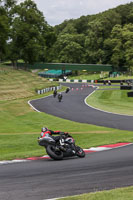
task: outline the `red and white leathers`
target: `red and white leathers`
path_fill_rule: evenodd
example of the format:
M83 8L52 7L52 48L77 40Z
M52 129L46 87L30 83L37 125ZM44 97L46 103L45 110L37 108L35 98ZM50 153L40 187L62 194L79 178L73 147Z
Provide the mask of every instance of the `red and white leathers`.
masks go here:
M55 134L56 136L56 134L60 134L60 131L57 131L47 130L43 132L41 132L40 136L41 134L41 138L44 138L47 134L51 135L51 136Z

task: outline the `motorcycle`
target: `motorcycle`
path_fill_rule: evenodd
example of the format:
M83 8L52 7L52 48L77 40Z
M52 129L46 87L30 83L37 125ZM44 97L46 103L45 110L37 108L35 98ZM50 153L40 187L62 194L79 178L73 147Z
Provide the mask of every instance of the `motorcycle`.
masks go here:
M59 102L61 102L62 98L63 98L62 94L59 94L58 97Z
M48 155L54 160L61 160L66 157L70 157L77 156L81 158L85 157L85 153L81 147L75 145L75 140L68 134L61 133L60 136L61 136L59 141L57 143L54 139L54 137L52 137L48 134L43 138L38 138L38 143L40 146L44 146Z
M54 89L53 95L54 99L56 97L57 93L56 89L55 91Z

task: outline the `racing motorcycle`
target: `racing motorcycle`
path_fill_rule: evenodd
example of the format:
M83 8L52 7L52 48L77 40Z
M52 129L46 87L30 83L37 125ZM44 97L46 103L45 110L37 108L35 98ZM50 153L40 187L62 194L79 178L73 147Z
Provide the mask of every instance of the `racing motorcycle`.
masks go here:
M85 153L81 147L75 145L75 140L68 134L64 134L62 131L60 135L61 136L59 141L57 143L54 139L54 137L52 137L48 134L43 138L38 138L38 143L39 145L44 147L45 148L47 153L52 159L57 160L61 160L65 157L68 157L77 156L81 158L85 157Z
M62 94L59 94L58 96L58 100L60 103L63 97Z

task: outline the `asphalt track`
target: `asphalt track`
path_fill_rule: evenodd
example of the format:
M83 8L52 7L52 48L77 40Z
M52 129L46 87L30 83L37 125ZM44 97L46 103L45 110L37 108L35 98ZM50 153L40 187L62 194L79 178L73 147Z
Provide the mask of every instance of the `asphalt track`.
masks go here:
M29 162L3 165L0 166L0 200L41 200L59 197L74 195L102 190L106 190L119 187L123 187L133 185L133 145L120 148L96 153L87 154L85 158L75 158L59 161L46 160L30 161Z
M95 153L87 154L85 158L71 158L60 161L54 161L50 159L33 161L30 161L22 163L10 164L4 165L0 165L0 200L43 200L47 199L81 194L85 193L111 189L119 187L124 187L133 185L133 145L123 147L119 148ZM64 112L65 118L71 116L74 121L78 120L82 120L84 112L87 113L86 110L92 113L92 119L97 119L97 123L99 118L94 116L96 111L90 108L84 104L84 99L88 94L88 90L90 93L95 89L91 88L86 88L80 93L76 90L67 94L64 94L63 101L60 103L52 97L48 97L44 99L38 100L40 105L39 106L37 102L37 109L43 109L40 111L44 111L48 113L48 105L50 109L54 107L53 114L57 112L61 113L60 118ZM116 128L122 129L122 126L117 126L123 123L116 123ZM73 108L76 113L74 118L69 114L73 114ZM69 109L67 104L69 97L71 100L69 104L70 108ZM76 110L74 107L75 103L79 105ZM90 119L85 123L91 123ZM30 102L35 105L36 101ZM80 117L75 118L78 113ZM106 122L110 128L111 124ZM111 116L112 124L114 121ZM112 115L118 117L118 115ZM65 113L67 108L67 113ZM99 113L103 112L97 111ZM113 114L106 114L109 115Z
M81 86L80 82L79 84L63 84L69 86L70 88L74 88L74 90L67 93L63 93L63 98L62 102L59 103L57 98L53 98L53 96L48 96L48 97L30 101L31 105L35 107L38 111L44 112L55 116L69 120L78 122L82 123L86 123L95 125L102 126L119 129L133 131L133 116L128 116L110 113L105 112L94 109L90 107L85 104L84 99L93 92L97 88L90 87L86 87L85 86L83 90L81 90ZM80 90L76 90L77 87Z

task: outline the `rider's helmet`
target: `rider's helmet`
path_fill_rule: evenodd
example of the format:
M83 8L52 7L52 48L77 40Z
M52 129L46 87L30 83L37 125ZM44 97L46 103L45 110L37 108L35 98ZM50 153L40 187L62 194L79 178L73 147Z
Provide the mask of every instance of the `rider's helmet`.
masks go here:
M40 130L43 132L45 132L49 129L45 127L44 127Z

